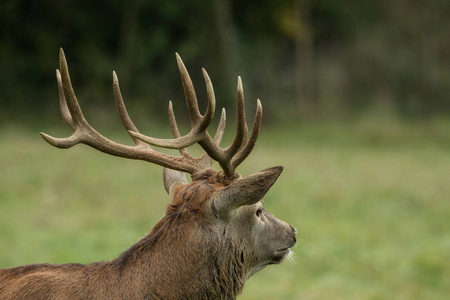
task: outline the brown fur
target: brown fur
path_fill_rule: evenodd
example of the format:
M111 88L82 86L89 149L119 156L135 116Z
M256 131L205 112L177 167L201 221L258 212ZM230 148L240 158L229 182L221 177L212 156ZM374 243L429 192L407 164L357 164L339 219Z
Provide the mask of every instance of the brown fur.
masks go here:
M0 300L18 299L195 299L234 299L242 290L243 286L258 258L252 248L252 242L244 235L236 234L236 230L223 221L217 220L212 209L212 198L231 183L225 182L213 171L209 170L197 178L192 183L178 187L172 196L164 216L154 227L149 234L115 260L84 265L80 264L66 264L62 265L42 264L32 265L0 270ZM245 222L237 225L245 226ZM290 235L289 230L283 229Z

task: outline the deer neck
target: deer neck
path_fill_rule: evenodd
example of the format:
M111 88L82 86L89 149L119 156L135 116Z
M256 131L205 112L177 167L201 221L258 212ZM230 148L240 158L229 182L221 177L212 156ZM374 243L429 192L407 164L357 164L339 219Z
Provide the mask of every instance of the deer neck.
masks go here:
M126 282L133 282L135 286L146 293L163 298L177 295L181 298L194 299L234 299L242 290L250 269L246 266L242 255L235 256L239 251L234 248L232 241L222 240L207 226L192 223L185 225L170 226L171 222L162 219L149 234L114 261Z

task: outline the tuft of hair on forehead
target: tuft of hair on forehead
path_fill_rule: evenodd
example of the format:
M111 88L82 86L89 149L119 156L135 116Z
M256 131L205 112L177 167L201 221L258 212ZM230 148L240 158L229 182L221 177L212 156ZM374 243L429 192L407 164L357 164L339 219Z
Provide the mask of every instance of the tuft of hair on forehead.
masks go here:
M232 176L226 176L226 174L222 171L217 172L213 169L210 168L199 174L196 174L191 177L193 182L195 181L199 181L203 180L208 182L209 183L213 184L218 183L225 185L223 186L227 186L229 185L235 181L241 178L241 176L238 171Z

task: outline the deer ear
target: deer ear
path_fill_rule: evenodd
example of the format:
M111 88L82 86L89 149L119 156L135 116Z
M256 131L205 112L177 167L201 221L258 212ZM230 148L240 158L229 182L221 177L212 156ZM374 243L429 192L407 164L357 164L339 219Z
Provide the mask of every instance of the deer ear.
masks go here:
M174 189L175 188L182 185L188 184L184 173L180 171L173 170L168 168L163 168L163 178L164 186L169 196L171 196Z
M216 215L222 218L227 218L231 212L241 206L254 204L261 200L280 175L283 169L280 165L276 167L268 168L237 181L222 189L212 203L213 210Z

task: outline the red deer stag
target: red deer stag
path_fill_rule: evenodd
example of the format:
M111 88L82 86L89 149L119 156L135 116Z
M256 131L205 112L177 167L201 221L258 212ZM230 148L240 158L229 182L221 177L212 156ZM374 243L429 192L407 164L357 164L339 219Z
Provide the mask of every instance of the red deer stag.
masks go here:
M0 299L225 299L234 299L242 290L245 282L251 276L268 265L280 263L290 254L290 248L296 244L296 230L288 224L276 218L262 207L262 198L274 183L282 171L282 167L272 167L243 178L235 170L251 152L258 137L262 113L261 103L258 99L253 127L249 135L245 119L243 90L240 77L237 86L237 126L236 135L228 147L221 148L220 143L225 127L225 111L223 110L216 134L213 139L207 131L215 110L215 97L212 84L206 70L202 70L206 84L208 103L204 116L199 111L198 104L192 82L180 56L176 55L192 129L186 136L180 136L171 103L169 103L169 119L174 139L157 139L141 134L130 119L122 99L117 76L113 71L113 90L117 109L123 124L136 145L132 146L117 143L108 139L93 129L84 117L73 90L64 53L60 50L60 71L56 71L61 111L64 121L75 131L69 138L55 138L43 133L42 137L51 145L61 148L68 148L80 143L86 144L100 151L116 156L147 161L164 167L163 175L164 185L170 197L170 202L162 219L158 221L150 233L114 260L83 265L79 264L36 264L0 270ZM186 148L197 143L207 152L199 158L192 157ZM158 153L150 145L180 150L180 157ZM212 161L217 161L222 169L219 173L211 168ZM184 172L189 173L192 179L191 184L185 179Z

